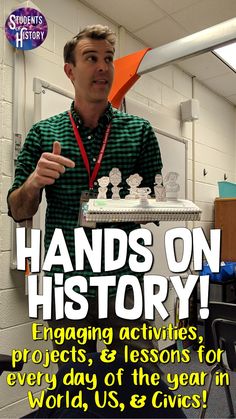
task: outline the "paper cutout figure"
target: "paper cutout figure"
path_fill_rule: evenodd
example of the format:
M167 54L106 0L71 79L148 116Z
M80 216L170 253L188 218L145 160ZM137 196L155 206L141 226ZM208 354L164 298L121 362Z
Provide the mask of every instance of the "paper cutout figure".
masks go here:
M107 192L108 188L107 187L110 181L109 177L108 176L104 176L99 179L98 180L99 187L98 188L98 194L97 198L102 199L106 199L107 197Z
M178 196L178 192L180 189L180 185L176 182L179 175L177 172L170 172L165 176L164 183L166 191L166 196L168 200L177 200Z
M113 185L111 189L112 193L112 199L120 199L120 191L122 188L117 186L121 183L122 178L121 171L117 168L113 168L109 173L109 179L111 184Z
M157 174L155 177L154 191L155 195L156 201L166 201L166 190L164 186L163 185L163 178L161 174Z
M138 190L137 190L139 185L140 185L143 178L138 174L133 174L135 175L130 175L129 178L126 179L126 182L130 188L127 190L129 190L129 194L124 198L128 199L133 199L138 198Z
M138 198L140 199L140 203L143 205L148 204L148 198L150 198L151 188L147 187L140 187L142 188L137 188L137 190Z

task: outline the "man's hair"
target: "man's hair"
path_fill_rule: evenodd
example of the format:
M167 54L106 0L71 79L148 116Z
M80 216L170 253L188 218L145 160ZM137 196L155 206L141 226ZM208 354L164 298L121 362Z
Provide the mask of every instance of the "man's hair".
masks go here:
M99 25L101 24L97 24L95 25L87 26L69 41L68 41L64 47L64 62L67 63L71 63L75 66L75 60L74 51L76 46L80 41L82 39L87 38L99 40L106 40L111 44L113 48L115 48L116 36L114 32L107 26Z

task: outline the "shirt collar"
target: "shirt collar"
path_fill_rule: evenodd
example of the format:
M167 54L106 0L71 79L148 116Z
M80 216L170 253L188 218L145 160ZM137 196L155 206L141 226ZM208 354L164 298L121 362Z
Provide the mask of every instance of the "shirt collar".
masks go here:
M103 124L107 125L106 124L110 123L113 116L113 108L110 102L108 102L108 104L104 112L101 116L98 122L98 125ZM71 105L71 113L75 122L78 126L83 126L83 121L79 114L79 111L76 111L74 105L74 100Z

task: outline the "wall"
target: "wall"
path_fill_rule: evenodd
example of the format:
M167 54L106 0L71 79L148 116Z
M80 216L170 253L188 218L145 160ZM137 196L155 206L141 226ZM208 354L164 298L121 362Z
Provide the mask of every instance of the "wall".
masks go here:
M170 66L144 76L137 82L127 97L138 105L145 105L153 125L172 134L186 138L188 142L188 195L190 199L195 195L196 203L202 207L203 213L201 224L207 232L213 225L213 202L218 193L217 182L226 172L229 180L236 180L235 164L236 158L236 132L235 128L236 116L235 108L223 99L209 90L197 81L194 82L194 97L200 101L200 120L193 123L180 123L180 102L192 97L192 78L175 66ZM11 219L7 216L6 195L12 179L12 124L14 51L6 40L3 29L6 17L12 8L19 7L21 1L0 0L0 17L1 21L0 40L0 171L1 181L0 260L1 271L0 294L0 352L9 353L14 347L35 349L41 346L31 341L31 326L27 314L27 299L24 294L24 279L20 273L10 271L11 230ZM27 105L23 116L26 132L31 125L33 118L33 109L32 77L36 76L58 85L65 89L72 89L63 72L62 49L65 42L82 27L87 24L97 22L110 25L119 35L117 54L124 55L144 47L122 29L118 32L118 28L76 0L60 0L60 9L57 0L44 1L35 0L35 4L39 6L46 17L49 25L49 34L43 46L31 52L27 52L26 80L27 88ZM7 387L3 375L0 381L0 417L18 417L27 411L27 402L25 396L27 387L14 387L14 391ZM29 363L27 369L37 369ZM203 169L207 170L207 175L203 177Z

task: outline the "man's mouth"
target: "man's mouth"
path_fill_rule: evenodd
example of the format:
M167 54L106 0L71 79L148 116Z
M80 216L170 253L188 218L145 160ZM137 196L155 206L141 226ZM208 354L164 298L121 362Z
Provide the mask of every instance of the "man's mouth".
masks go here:
M97 79L99 80L94 80L94 83L100 85L104 85L108 84L108 81L104 79Z

